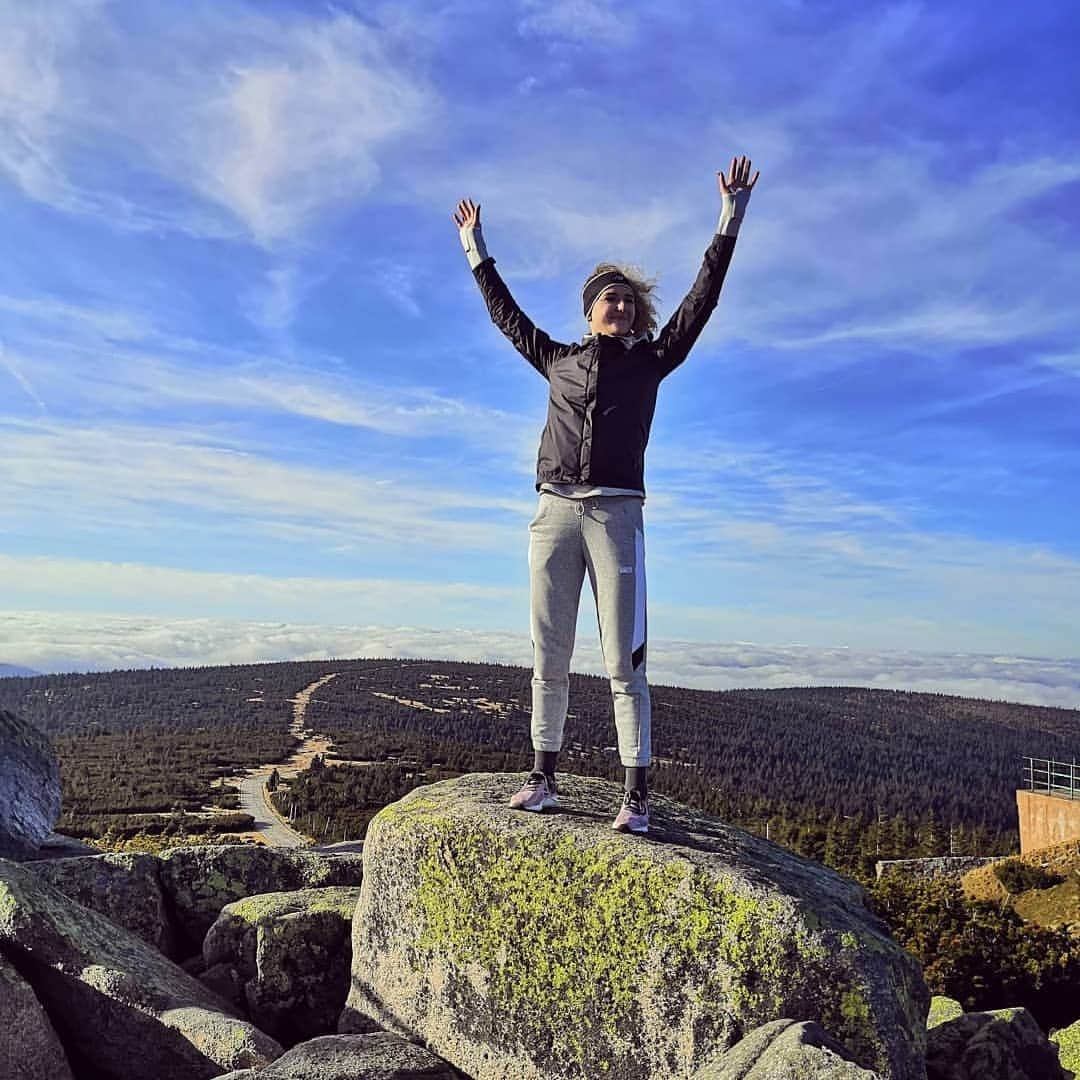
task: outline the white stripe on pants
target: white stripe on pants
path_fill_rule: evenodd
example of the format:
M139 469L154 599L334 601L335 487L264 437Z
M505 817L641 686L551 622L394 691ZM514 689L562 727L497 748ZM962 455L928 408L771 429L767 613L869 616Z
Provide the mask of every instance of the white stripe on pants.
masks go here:
M534 653L531 733L535 751L561 751L568 700L568 675L573 648L581 588L586 572L595 597L604 663L610 680L620 758L624 766L648 766L651 758L651 708L645 670L646 618L642 500L632 496L602 496L584 499L571 499L544 492L536 516L530 524L529 558L531 599L531 630Z

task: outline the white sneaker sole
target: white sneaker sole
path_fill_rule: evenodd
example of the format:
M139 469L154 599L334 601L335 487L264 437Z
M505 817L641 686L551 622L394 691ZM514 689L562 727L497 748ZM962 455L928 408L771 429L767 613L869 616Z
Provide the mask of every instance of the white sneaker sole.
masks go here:
M520 805L516 806L511 804L510 808L519 811L538 813L558 806L557 798L551 797L547 797L542 802L532 805Z

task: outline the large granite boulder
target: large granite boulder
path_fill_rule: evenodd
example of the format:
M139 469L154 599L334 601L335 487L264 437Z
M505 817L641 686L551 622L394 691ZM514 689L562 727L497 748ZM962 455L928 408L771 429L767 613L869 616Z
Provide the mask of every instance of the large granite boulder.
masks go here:
M0 857L11 859L29 859L50 834L61 811L61 791L58 759L47 737L30 724L9 711L0 709Z
M0 1078L10 1080L73 1080L67 1058L47 1015L30 986L0 954Z
M333 887L255 895L225 906L203 942L203 958L209 972L223 965L228 969L228 984L234 980L241 986L248 1013L257 1026L287 1045L334 1032L348 992L351 955L351 922L360 893L359 887Z
M562 813L537 815L510 812L506 804L513 777L475 774L418 789L378 814L366 832L364 881L354 922L352 987L338 1030L351 1031L362 1017L423 1042L476 1080L603 1075L649 1078L685 1077L763 1023L791 1015L818 1022L846 1046L857 1063L893 1080L921 1079L928 994L916 961L893 942L854 882L775 845L659 797L653 804L654 831L646 838L612 834L609 822L621 790L606 781L565 776Z
M270 1037L232 1015L227 1005L144 941L91 910L82 907L20 865L0 860L0 946L43 1004L77 1074L93 1075L96 1080L205 1080L227 1069L264 1065L281 1054L281 1047Z
M927 1059L927 1080L1063 1080L1069 1075L1062 1070L1056 1046L1050 1043L1027 1009L1016 1008L970 1013L935 1026L928 1034Z
M447 1063L429 1051L389 1032L360 1035L334 1035L317 1038L291 1049L271 1065L257 1074L260 1080L386 1080L457 1080L460 1075Z
M160 871L162 886L171 905L184 940L182 946L187 954L197 953L206 934L224 907L228 904L255 894L334 886L360 886L364 862L360 853L322 854L303 849L275 849L252 845L208 845L170 849L161 856Z
M59 859L26 864L37 876L83 906L98 912L113 922L124 927L168 956L176 956L175 935L159 879L159 860L153 854L109 853L92 856Z
M844 1047L826 1033L818 1024L782 1019L765 1024L751 1032L732 1048L694 1074L692 1080L877 1080L878 1075L855 1064Z

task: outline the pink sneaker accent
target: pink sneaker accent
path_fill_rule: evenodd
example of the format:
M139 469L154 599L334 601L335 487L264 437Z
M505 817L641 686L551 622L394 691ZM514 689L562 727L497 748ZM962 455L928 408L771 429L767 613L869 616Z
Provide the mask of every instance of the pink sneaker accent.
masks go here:
M511 797L509 804L510 808L527 811L540 812L558 805L557 790L553 784L549 784L547 777L542 772L533 772L528 777L520 790Z
M649 820L647 800L641 796L636 789L625 793L623 804L613 823L612 828L617 831L638 834L646 834L649 829Z

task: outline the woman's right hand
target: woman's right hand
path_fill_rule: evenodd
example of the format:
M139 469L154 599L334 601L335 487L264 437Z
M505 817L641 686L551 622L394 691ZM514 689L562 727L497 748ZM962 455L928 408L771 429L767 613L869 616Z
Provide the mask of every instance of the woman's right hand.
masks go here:
M456 211L452 214L455 224L459 230L467 229L471 230L480 226L480 205L468 197L459 201Z

